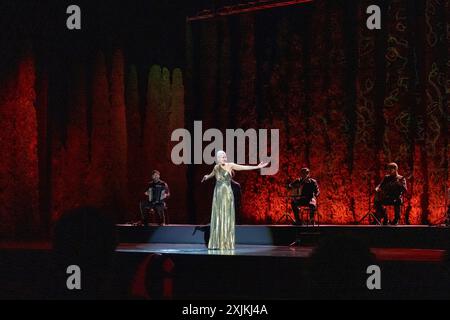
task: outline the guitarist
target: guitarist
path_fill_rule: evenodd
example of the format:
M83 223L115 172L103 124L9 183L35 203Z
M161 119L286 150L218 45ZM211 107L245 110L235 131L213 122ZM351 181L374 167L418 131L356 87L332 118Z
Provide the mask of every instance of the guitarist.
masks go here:
M301 225L302 223L300 215L299 216L301 206L305 206L309 207L310 213L310 221L313 221L315 212L317 207L317 197L319 196L320 192L318 184L316 180L310 177L310 170L307 168L302 168L300 171L300 177L288 185L288 189L293 189L297 190L297 193L291 202L291 206L294 213L296 225Z
M383 218L383 224L389 224L387 215L386 210L383 206L389 205L394 206L395 218L389 223L393 225L397 225L400 218L400 208L403 201L402 194L407 190L406 179L402 176L398 174L398 165L394 162L387 164L387 175L385 175L379 185L375 189L376 193L374 205L378 216Z

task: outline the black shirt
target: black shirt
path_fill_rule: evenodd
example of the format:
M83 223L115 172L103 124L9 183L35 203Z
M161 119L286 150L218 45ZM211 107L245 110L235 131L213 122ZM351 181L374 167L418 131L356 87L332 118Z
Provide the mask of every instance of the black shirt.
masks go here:
M385 175L378 187L382 194L382 198L384 199L397 200L401 200L402 195L407 189L406 180L403 176L399 175L394 176L390 175Z

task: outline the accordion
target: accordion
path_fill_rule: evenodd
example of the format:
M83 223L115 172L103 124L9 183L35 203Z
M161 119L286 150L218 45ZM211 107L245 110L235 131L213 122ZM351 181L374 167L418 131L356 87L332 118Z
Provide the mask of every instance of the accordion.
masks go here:
M149 202L156 203L161 203L166 197L165 185L161 184L154 184L156 185L152 185L148 190L148 192Z

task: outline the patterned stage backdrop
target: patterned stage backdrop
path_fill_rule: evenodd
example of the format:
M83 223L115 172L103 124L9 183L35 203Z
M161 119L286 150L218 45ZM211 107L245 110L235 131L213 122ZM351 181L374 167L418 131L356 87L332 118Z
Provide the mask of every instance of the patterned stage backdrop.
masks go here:
M153 168L159 169L171 188L172 198L168 204L172 223L209 223L213 183L200 184L201 177L212 170L212 166L175 166L170 163L170 132L181 127L192 129L194 120L203 120L203 130L209 128L280 128L280 171L275 176L261 176L255 171L237 173L236 179L242 186L242 209L237 221L241 223L276 223L285 210L286 183L297 177L301 167L308 166L320 184L319 211L323 223L353 223L365 215L373 198L373 189L382 177L384 164L393 160L400 165L400 173L408 177L408 191L403 214L410 223L437 223L445 212L445 190L450 187L448 167L449 162L450 30L450 5L448 0L405 1L393 0L382 3L382 29L373 31L366 29L366 9L373 1L318 1L305 5L186 23L184 31L186 43L185 64L177 68L137 64L126 57L127 47L115 46L89 51L82 60L75 55L62 59L57 53L40 51L37 43L11 46L12 57L2 52L0 88L0 170L0 237L19 237L48 233L54 221L69 207L88 204L106 207L121 222L137 220L139 203Z
M371 31L366 28L366 8L372 1L319 1L310 5L282 10L242 15L210 21L198 21L188 24L190 55L189 86L202 89L196 92L187 92L187 108L194 110L188 120L212 119L210 113L224 114L223 108L234 114L229 123L230 128L280 128L280 172L272 177L262 177L252 172L238 173L236 178L243 186L242 219L249 223L273 223L284 211L285 182L296 177L301 166L309 166L320 185L319 210L322 222L343 224L357 221L368 211L373 198L373 191L384 173L384 163L395 161L400 165L400 171L407 179L409 189L403 209L405 223L438 223L445 213L445 191L449 186L448 162L449 156L448 137L449 105L449 1L389 1L382 4L382 30ZM203 204L196 198L197 218L202 221L208 221L209 203ZM203 173L196 169L194 175L198 180ZM222 66L230 66L230 71L220 72ZM219 127L217 120L210 127Z

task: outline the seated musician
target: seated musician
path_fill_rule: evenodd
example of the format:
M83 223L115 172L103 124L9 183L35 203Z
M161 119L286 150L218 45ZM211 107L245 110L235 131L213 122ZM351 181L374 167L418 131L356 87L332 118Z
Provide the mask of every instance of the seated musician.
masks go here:
M387 166L387 175L385 175L379 185L375 188L376 194L374 204L376 211L378 217L383 219L383 224L389 224L386 210L383 206L388 205L394 206L395 217L390 223L396 225L400 218L400 208L403 201L402 197L403 193L407 190L406 179L402 176L398 174L398 165L395 163L389 163Z
M149 198L140 202L140 208L143 225L148 225L148 215L145 211L153 210L156 214L159 220L159 224L162 225L166 224L167 220L165 213L166 205L165 200L169 198L170 195L169 188L166 182L162 181L160 178L160 172L157 170L152 170L152 180L149 184L148 188L145 194Z
M295 219L295 224L299 225L302 223L301 218L299 215L300 211L300 207L304 206L309 207L310 211L310 220L313 220L317 205L316 198L320 193L318 184L316 180L310 177L310 170L307 168L302 168L300 172L300 177L288 185L288 188L294 191L295 195L294 196L291 203L292 209L294 213Z

